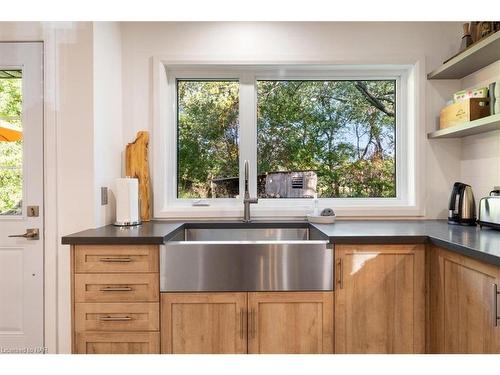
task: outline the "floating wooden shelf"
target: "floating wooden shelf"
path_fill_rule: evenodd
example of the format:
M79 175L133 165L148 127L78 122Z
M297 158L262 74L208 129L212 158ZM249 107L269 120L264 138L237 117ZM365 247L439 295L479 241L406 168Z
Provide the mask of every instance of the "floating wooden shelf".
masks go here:
M499 31L479 41L445 63L437 69L427 75L427 79L460 79L500 59L500 31Z
M429 139L450 138L460 138L465 137L471 135L483 133L496 130L500 130L500 114L496 114L490 116L484 117L480 119L469 122L462 123L451 127L435 131L427 134Z

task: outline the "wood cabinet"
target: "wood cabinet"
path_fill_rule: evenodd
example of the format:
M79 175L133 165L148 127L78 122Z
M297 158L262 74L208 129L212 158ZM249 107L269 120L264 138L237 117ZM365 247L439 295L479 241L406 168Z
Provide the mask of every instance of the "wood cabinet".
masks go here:
M257 292L249 294L248 302L249 320L249 354L263 354L294 353L298 354L333 353L333 292Z
M75 272L80 273L121 273L158 272L158 258L159 256L158 247L154 245L88 245L90 246L80 245L75 255Z
M333 292L258 292L254 293L162 293L161 302L161 353L328 353L333 353Z
M143 245L75 245L71 249L72 333L72 349L73 353L106 354L137 354L160 353L159 316L159 246Z
M335 245L335 347L336 353L425 353L425 245Z
M159 273L119 274L114 273L106 274L100 273L98 274L75 274L75 302L159 302Z
M76 334L76 354L144 354L159 353L159 332L150 332L146 333L140 332L128 332L112 333L108 332L104 333L90 332L84 332Z
M74 353L160 353L200 353L493 353L500 353L500 323L498 305L500 286L500 268L435 246L422 244L384 245L335 245L335 292L260 292L160 293L159 280L158 247L147 245L122 246L73 245L71 252L72 330L72 349Z
M234 353L247 353L247 324L246 320L247 300L247 293L162 293L161 304L162 315L161 334L161 347L162 353L170 353L179 354L194 353L198 354L211 353L225 354Z
M476 260L450 252L434 246L431 250L430 279L430 352L435 353L500 353L500 322L497 318L498 297L496 290L500 282L500 272L498 267L480 262Z

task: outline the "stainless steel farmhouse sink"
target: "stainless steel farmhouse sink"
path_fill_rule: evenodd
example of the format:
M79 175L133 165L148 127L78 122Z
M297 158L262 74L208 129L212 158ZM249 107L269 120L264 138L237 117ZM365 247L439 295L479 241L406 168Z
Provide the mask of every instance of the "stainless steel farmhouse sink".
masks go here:
M310 233L309 227L255 227L255 225L246 227L225 227L222 223L209 227L189 226L179 231L172 239L160 247L160 291L268 291L333 290L333 251L327 240L316 233Z

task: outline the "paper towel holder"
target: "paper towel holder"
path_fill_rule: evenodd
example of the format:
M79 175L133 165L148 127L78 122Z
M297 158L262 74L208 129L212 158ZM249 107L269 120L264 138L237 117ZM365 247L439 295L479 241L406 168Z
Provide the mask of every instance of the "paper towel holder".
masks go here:
M142 222L139 214L139 217L137 221L130 221L132 222L124 221L125 222L115 221L113 224L113 226L122 227L131 227L138 226L142 224ZM141 204L141 200L139 195L138 200L138 205L140 211ZM130 176L126 176L125 178L131 178Z
M122 222L116 221L112 224L115 226L122 227L129 227L138 226L142 224L142 222L139 217L139 219L137 221L127 222ZM139 207L142 207L140 206L141 202L140 197L139 196L138 203Z
M122 227L127 227L138 226L142 224L142 221L140 220L136 221L130 222L120 222L116 221L112 224L115 226Z

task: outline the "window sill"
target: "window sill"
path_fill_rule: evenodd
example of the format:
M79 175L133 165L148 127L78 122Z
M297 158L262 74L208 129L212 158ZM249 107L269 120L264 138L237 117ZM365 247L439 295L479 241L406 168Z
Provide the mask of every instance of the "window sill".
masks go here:
M155 211L154 217L157 219L211 219L215 218L234 219L240 219L243 215L243 203L240 207L218 207L214 206L202 207L170 207L160 211ZM374 217L415 217L424 216L424 211L414 206L397 206L393 205L370 207L351 206L337 207L331 206L334 210L337 217L357 217L361 218ZM292 207L270 207L251 205L251 215L253 218L270 219L305 219L306 215L311 212L312 206ZM320 209L327 207L320 204Z

